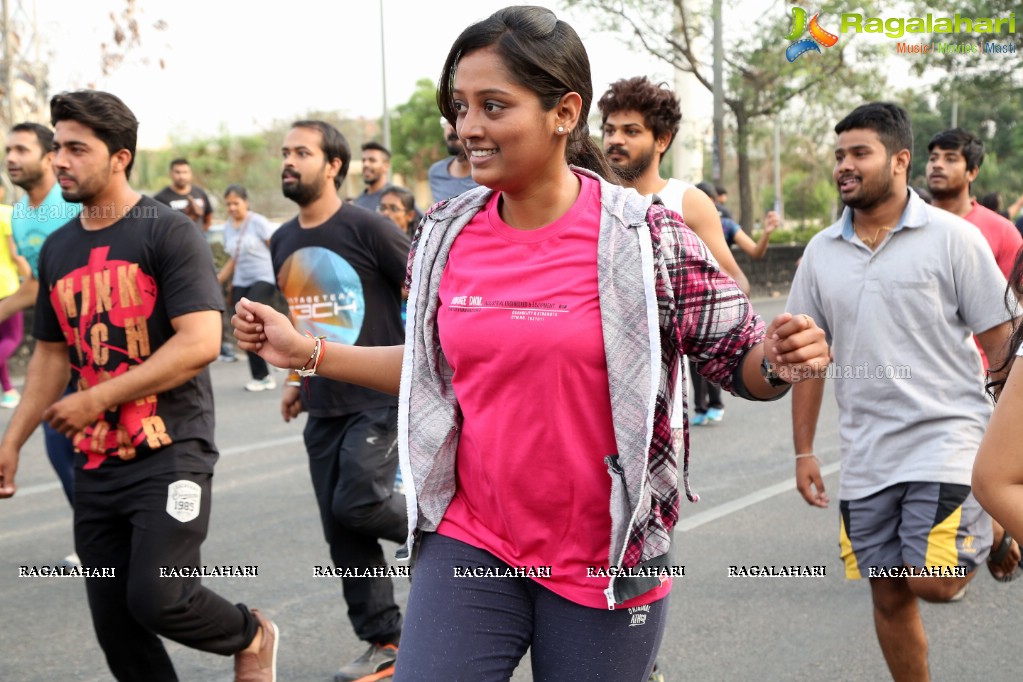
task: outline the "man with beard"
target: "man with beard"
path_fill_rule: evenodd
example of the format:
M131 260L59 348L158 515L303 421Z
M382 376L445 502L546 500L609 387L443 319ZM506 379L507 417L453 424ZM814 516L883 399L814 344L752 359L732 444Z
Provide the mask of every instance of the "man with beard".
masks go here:
M52 131L41 124L25 122L13 126L7 138L5 167L12 183L27 192L14 207L12 214L12 233L19 253L29 264L33 276L25 279L18 291L0 302L0 322L34 304L38 290L38 255L47 236L80 213L81 205L64 200L53 170Z
M299 205L299 215L282 225L271 238L270 247L277 283L289 304L293 322L300 331L336 342L366 346L402 344L404 339L400 313L410 240L391 220L374 211L340 201L337 193L350 165L350 149L339 130L322 121L306 120L294 123L283 141L282 194ZM379 538L404 543L407 533L405 497L393 491L397 464L397 397L314 375L321 356L317 355L289 378L282 397L281 412L285 422L308 410L304 439L324 533L335 568L363 570L387 566ZM334 677L339 682L382 679L393 667L402 625L402 616L395 602L391 577L341 577L349 617L357 636L370 646L363 655L340 669Z
M929 155L926 170L928 188L933 198L934 205L963 218L977 227L988 243L1003 274L1008 278L1023 240L1013 223L994 211L984 207L971 197L972 182L976 179L984 159L984 144L978 137L961 128L954 128L940 132L931 139L928 145Z
M679 100L665 84L654 85L644 76L615 81L596 103L602 114L603 145L608 159L623 185L632 187L644 195L656 194L666 206L681 215L687 224L707 245L722 269L735 279L745 293L749 293L749 284L726 243L720 217L713 200L690 184L674 178L664 179L659 175L659 165L678 132L681 115Z
M441 117L441 123L444 133L447 150L451 156L440 160L431 165L428 171L429 183L434 203L442 200L456 196L477 186L471 175L471 165L468 160L466 152L453 126L445 119Z
M795 276L786 311L813 316L825 330L834 353L835 392L840 412L841 467L839 484L840 546L848 580L869 577L876 632L888 667L895 680L928 680L927 643L917 601L950 602L959 598L992 547L992 522L974 499L970 487L972 464L991 411L979 354L970 337L974 332L996 368L1002 366L1012 322L1003 298L1006 283L980 233L957 216L924 203L907 185L914 137L906 111L891 103L861 105L838 123L833 176L846 209L838 221L811 239ZM825 381L815 377L794 385L792 407L797 489L811 506L826 507L829 501L814 451L814 438Z
M175 158L169 165L171 183L156 194L153 198L185 214L208 239L208 231L212 222L213 210L211 202L205 191L192 183L192 170L186 158ZM223 362L232 363L238 361L228 337L232 333L225 318L222 332L221 349L218 359Z
M16 292L0 301L0 322L4 322L35 304L38 292L38 267L40 250L49 235L79 214L82 205L64 200L53 169L53 132L45 126L31 122L24 122L13 126L7 138L5 168L12 182L26 193L12 209L12 235L19 255L25 258L31 271L24 279ZM48 458L61 483L69 503L73 505L74 450L71 441L47 425L43 424L44 440ZM63 564L69 566L81 565L77 554L73 552L63 559Z
M656 194L666 206L681 215L686 223L707 245L722 269L735 279L744 292L749 293L749 283L730 250L732 240L754 259L762 258L767 248L769 236L778 224L778 216L771 211L765 220L765 229L758 244L739 228L725 231L720 210L713 200L713 185L709 193L675 178L663 179L659 173L659 165L678 132L681 115L679 100L665 84L656 85L643 76L615 81L597 102L602 118L603 141L607 158L623 183L646 195ZM689 371L694 387L692 425L702 425L722 421L724 412L720 389L703 378L694 364L690 363ZM729 220L729 226L738 226Z
M170 166L171 185L167 186L154 196L155 199L187 215L203 233L207 233L212 222L213 208L208 196L202 188L192 184L192 172L188 159L178 158L171 161Z
M390 172L391 154L389 150L373 140L362 145L362 173L365 189L353 202L358 206L374 211L378 210L380 199L384 192L390 185L388 181Z
M83 204L82 213L47 238L39 257L40 295L35 309L34 332L36 343L26 379L26 392L0 443L0 498L13 496L20 449L42 419L75 442L76 449L74 495L75 533L94 629L114 678L121 680L177 680L161 636L202 651L235 656L236 681L273 681L278 629L257 611L227 601L202 585L200 549L209 525L212 474L217 457L208 363L216 356L221 303L210 251L192 224L180 213L136 192L127 182L133 165L138 122L121 99L101 91L61 93L51 100L51 117L55 127L53 164L64 200ZM71 376L77 390L61 398ZM172 577L160 569L175 568Z

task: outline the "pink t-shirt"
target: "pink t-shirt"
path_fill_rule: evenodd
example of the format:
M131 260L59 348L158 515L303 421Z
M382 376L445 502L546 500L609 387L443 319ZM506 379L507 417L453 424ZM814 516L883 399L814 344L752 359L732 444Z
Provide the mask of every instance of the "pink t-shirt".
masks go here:
M1013 223L997 213L979 204L973 199L971 209L963 218L978 227L994 253L998 265L1004 276L1008 278L1010 274L1017 254L1023 243L1023 239Z
M1009 278L1017 254L1023 243L1023 238L1013 223L996 213L972 200L972 209L962 217L979 229L992 250L999 268L1005 277ZM980 343L975 336L975 342L980 353L984 369L988 369L989 361Z
M463 416L456 466L457 491L437 532L490 552L513 568L551 567L550 578L531 576L550 590L576 603L595 608L606 608L607 577L587 577L587 568L607 568L611 528L609 509L611 480L603 457L616 452L598 294L597 258L600 206L598 181L581 175L581 192L571 209L552 224L533 230L516 230L500 219L498 192L461 232L454 243L441 280L439 322L441 348L454 371L452 382ZM626 607L650 603L668 594L671 582L626 603Z

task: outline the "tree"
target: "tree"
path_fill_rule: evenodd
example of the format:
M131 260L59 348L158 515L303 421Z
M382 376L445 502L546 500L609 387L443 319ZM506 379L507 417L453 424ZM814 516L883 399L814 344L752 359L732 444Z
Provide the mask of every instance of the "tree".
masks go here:
M417 81L414 91L408 101L395 107L391 114L392 169L405 177L407 186L414 187L416 181L426 180L430 164L447 156L442 130L439 123L441 115L436 100L436 84L425 78Z
M119 14L110 11L109 16L112 27L111 42L100 43L101 73L103 77L108 76L120 66L121 66L129 55L140 50L143 43L143 26L140 22L142 11L137 0L124 0L124 6ZM152 28L157 31L163 31L168 27L167 23L162 20L158 20L152 24ZM164 59L160 57L157 61L159 68L163 69L165 65ZM147 57L142 57L140 61L144 64L149 64L151 60Z
M848 106L834 100L831 93L844 88L858 89L868 85L873 78L866 70L879 55L879 49L863 45L857 45L855 64L850 57L849 42L841 40L817 54L806 54L789 64L784 52L791 41L784 38L794 29L789 16L772 8L758 17L745 17L735 25L725 21L724 102L734 118L740 201L740 223L751 225L754 214L754 199L751 187L750 142L755 124L762 119L771 119L791 104L832 101L838 106ZM713 92L711 66L705 57L710 39L711 16L709 11L695 12L686 0L671 0L677 21L675 32L664 30L666 13L663 3L651 3L640 0L569 0L569 4L593 10L605 28L625 32L631 44L647 51L682 71L692 73L703 86ZM824 3L820 24L828 28L827 19L854 7L850 0ZM856 10L862 11L877 3L856 3Z

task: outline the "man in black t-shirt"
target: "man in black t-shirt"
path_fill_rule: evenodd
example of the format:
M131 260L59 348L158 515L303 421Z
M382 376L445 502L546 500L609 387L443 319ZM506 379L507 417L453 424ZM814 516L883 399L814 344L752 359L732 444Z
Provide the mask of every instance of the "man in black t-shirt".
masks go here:
M299 206L299 216L283 224L271 238L270 247L278 285L288 302L292 319L298 330L336 342L366 346L402 344L404 339L400 308L410 240L394 223L379 213L341 202L337 192L350 164L350 150L339 130L321 121L295 122L283 142L282 191ZM283 391L281 412L287 422L306 409L309 415L304 434L312 481L331 558L337 568L387 567L379 538L404 543L407 535L406 499L392 490L397 466L397 397L316 376L307 377L303 388L294 374ZM390 577L343 577L343 588L349 616L358 637L370 645L363 655L337 672L335 680L342 682L380 677L393 667L402 624Z
M39 256L39 290L33 332L37 341L28 370L25 394L0 443L0 498L15 494L14 480L20 449L42 419L75 443L75 540L82 567L94 628L113 675L118 680L177 680L160 635L197 649L235 657L236 680L273 681L278 629L257 611L231 603L201 585L200 547L208 529L212 471L218 455L215 445L212 392L207 364L217 356L221 303L211 255L200 235L183 215L135 192L129 185L138 125L133 113L115 96L95 90L60 94L51 100L56 174L65 200L82 203L82 213L48 237ZM70 377L77 390L61 397Z
M160 190L153 198L183 213L209 238L208 231L212 222L213 210L211 202L205 191L192 183L192 171L188 160L184 158L176 158L170 162L170 175L172 184ZM222 335L219 359L224 362L237 362L233 347L229 339L231 331L225 318L222 322Z
M177 158L172 161L170 165L171 184L163 188L153 198L188 216L202 232L207 233L212 223L213 208L208 196L203 189L192 184L192 171L188 160L184 158Z

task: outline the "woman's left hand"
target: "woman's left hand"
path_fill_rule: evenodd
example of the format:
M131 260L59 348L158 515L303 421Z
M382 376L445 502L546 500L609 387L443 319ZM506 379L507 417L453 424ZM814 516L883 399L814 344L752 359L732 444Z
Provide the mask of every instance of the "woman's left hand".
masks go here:
M831 356L824 332L811 317L805 314L793 315L789 313L783 313L774 318L767 330L764 341L764 353L779 377L791 383L820 376L831 362Z

